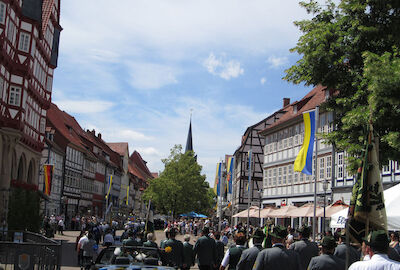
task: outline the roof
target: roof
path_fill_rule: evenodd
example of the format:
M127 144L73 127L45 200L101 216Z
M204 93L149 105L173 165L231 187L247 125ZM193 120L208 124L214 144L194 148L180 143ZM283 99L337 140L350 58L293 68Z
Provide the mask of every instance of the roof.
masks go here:
M117 153L121 156L125 156L126 153L130 154L129 153L129 147L127 142L120 142L116 143L107 143L107 144L113 151Z
M325 101L325 92L326 86L319 85L315 87L306 95L299 101L296 101L288 105L284 109L285 113L275 122L260 132L260 134L264 135L269 133L269 131L275 130L277 126L281 125L291 120L302 117L303 112L313 109L321 104ZM294 107L297 107L297 112L294 111Z
M43 35L46 31L46 29L51 16L52 11L54 4L54 0L43 0L42 9L42 29Z
M54 126L56 130L72 144L79 148L85 149L85 146L81 139L79 135L83 131L78 123L75 118L64 111L62 111L52 102L49 109L47 112L47 120L51 122Z
M150 172L147 166L145 161L142 158L140 154L136 151L135 150L129 158L128 168L130 173L131 173L144 181L146 181L150 178L154 178L153 174Z

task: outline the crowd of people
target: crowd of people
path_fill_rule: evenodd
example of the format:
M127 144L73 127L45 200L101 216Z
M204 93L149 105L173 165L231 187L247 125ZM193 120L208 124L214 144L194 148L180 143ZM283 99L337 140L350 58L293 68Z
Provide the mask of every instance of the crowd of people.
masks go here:
M333 234L329 232L318 242L310 241L311 227L304 225L296 230L278 225L267 224L263 229L250 227L250 237L247 236L246 227L239 225L231 228L225 221L219 229L207 220L181 220L172 222L165 222L165 238L156 244L154 233L145 233L144 223L139 221L127 223L121 236L116 237L114 229L108 223L106 228L93 226L90 230L83 232L77 241L78 260L83 264L94 257L99 245L107 246L114 245L117 237L121 242L121 246L128 247L146 247L157 248L160 252L161 260L163 265L188 270L197 263L200 270L255 270L278 269L290 270L347 269L353 270L366 269L400 269L400 250L398 233L392 233L389 238L385 231L373 231L364 239L362 246L346 245L346 236L344 231ZM179 234L183 234L183 241L175 239ZM190 243L191 238L195 240L194 245Z

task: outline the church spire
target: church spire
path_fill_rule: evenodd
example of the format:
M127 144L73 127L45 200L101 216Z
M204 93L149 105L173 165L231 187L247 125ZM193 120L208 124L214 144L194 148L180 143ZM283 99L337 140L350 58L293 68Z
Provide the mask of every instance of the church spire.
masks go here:
M193 115L190 115L190 122L188 134L187 140L186 144L185 153L189 151L193 151L192 134L191 117Z

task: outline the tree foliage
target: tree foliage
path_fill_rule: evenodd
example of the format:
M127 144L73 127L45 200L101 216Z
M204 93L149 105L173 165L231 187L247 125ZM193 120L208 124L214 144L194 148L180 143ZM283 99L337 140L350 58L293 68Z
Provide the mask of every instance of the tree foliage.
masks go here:
M312 19L295 22L303 33L298 42L296 47L290 51L300 53L301 58L297 63L286 71L285 79L295 83L304 83L308 85L316 85L321 84L337 92L321 108L335 113L335 131L326 136L329 142L334 144L340 150L346 150L352 157L351 163L355 168L357 158L362 152L362 147L368 121L372 120L374 130L380 141L380 161L386 163L389 159L400 160L399 143L399 126L396 122L399 112L399 79L394 74L398 75L399 69L398 62L399 54L397 48L400 48L400 0L343 0L336 6L333 1L328 0L325 5L320 5L315 1L306 2L300 3L309 13L313 14Z
M175 217L180 214L192 211L207 213L212 206L213 194L210 194L209 187L205 175L201 175L201 171L202 167L197 163L193 152L182 153L182 145L175 145L171 150L169 157L162 160L165 166L164 171L160 173L160 177L151 180L149 186L146 190L144 195L146 200L151 199L159 213L165 214L169 214L173 213Z
M11 191L9 203L8 220L8 226L9 230L25 230L33 232L39 232L42 219L40 212L40 199L38 194L36 191L21 189L23 188L12 188Z

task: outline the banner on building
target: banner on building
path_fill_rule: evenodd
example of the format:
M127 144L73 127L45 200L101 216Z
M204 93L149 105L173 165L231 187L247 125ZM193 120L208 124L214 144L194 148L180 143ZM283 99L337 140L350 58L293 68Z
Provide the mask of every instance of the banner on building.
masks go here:
M316 124L315 119L315 110L311 110L313 111L303 112L304 126L304 137L303 144L298 154L294 163L294 171L301 172L308 175L312 175L313 149L314 149L315 131Z
M370 129L368 139L366 143L364 155L361 166L358 170L356 182L353 187L352 197L350 203L348 225L349 234L352 239L362 244L362 238L368 234L368 231L375 230L387 230L387 220L382 181L381 182L378 149L378 141L373 138L372 126Z
M43 164L44 174L44 194L48 195L49 196L51 192L52 178L53 180L54 165L46 164L44 166Z
M227 183L226 187L227 191L228 194L232 194L232 185L234 174L234 157L229 157L227 163Z
M109 187L105 198L108 199L109 195L111 191L112 185L112 177L113 179L112 175L109 175Z
M220 183L222 162L218 162L220 163L217 163L216 176L215 175L214 191L218 197L219 195L220 197Z

